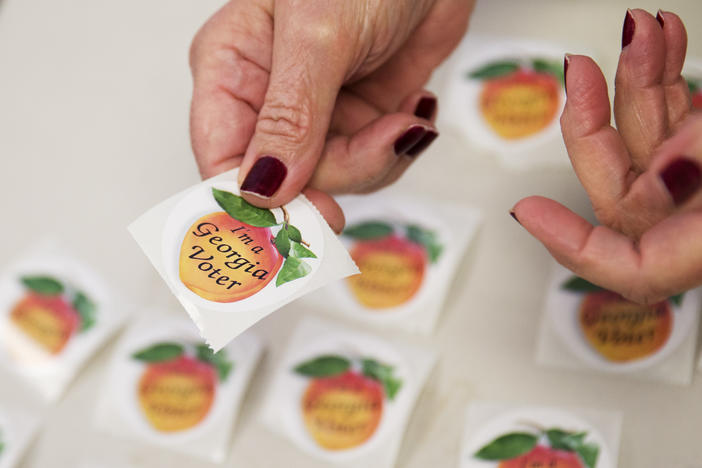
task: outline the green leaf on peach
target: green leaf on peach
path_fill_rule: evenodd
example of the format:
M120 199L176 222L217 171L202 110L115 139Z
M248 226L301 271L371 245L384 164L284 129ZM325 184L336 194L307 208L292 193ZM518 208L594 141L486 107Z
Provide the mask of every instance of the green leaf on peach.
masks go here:
M64 287L62 283L54 278L47 276L24 276L19 279L24 285L26 287L33 292L45 296L53 296L61 294L64 292Z
M179 357L185 352L183 346L177 343L166 342L162 342L149 347L132 354L132 358L145 362L151 363L164 362L170 361Z
M293 241L290 255L297 258L317 258L317 256L310 250L301 244Z
M276 288L284 284L306 276L311 272L311 267L301 260L292 256L288 256L285 260L281 269L280 270L276 279Z
M350 368L351 364L349 360L343 357L334 355L325 355L302 363L294 368L295 373L308 377L316 378L331 377L344 373Z
M258 227L272 227L278 224L273 213L269 210L253 206L241 197L228 192L212 188L212 192L215 200L225 212L233 218L251 226Z
M369 240L383 238L391 235L394 231L393 227L389 224L377 221L369 221L350 226L343 231L342 235L358 240Z
M480 80L483 80L501 77L511 74L519 70L521 65L516 61L500 61L498 62L493 62L469 73L468 78Z
M225 350L223 349L215 353L207 344L198 344L196 347L196 355L197 359L213 366L217 371L220 382L225 382L233 369L234 365L228 358Z
M480 449L473 457L483 460L493 461L510 460L519 457L528 453L534 449L538 442L539 436L528 433L511 433L499 437Z

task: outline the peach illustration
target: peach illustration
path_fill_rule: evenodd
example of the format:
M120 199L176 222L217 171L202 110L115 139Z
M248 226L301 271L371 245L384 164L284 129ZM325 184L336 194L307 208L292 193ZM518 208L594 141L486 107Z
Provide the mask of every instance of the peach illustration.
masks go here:
M485 120L498 135L507 140L514 140L530 136L539 132L549 126L556 116L559 106L560 84L553 75L524 70L519 70L508 75L495 78L485 81L480 98L480 110Z
M255 227L237 220L223 211L205 215L196 221L188 230L182 244L179 262L179 274L184 285L198 295L207 300L224 303L235 302L250 297L262 289L274 279L280 269L284 259L277 249L269 227Z
M212 365L188 356L180 356L172 360L149 364L138 383L138 397L141 408L149 423L156 429L163 432L172 432L181 431L194 427L206 417L210 410L214 400L217 384L216 372Z
M373 435L379 424L382 416L384 395L382 384L358 373L352 371L348 371L340 375L315 379L310 382L305 392L302 402L302 409L305 425L309 433L321 447L331 450L340 450L352 448L361 445Z
M10 314L12 322L35 342L48 352L55 355L61 352L80 325L80 316L71 304L61 295L45 296L30 291L26 296L15 305Z
M347 279L350 289L356 298L363 306L373 309L380 309L393 307L401 305L410 300L420 288L424 279L426 266L428 262L427 255L423 246L404 238L394 235L383 238L358 241L351 250L351 256L361 271L361 275L353 276Z
M404 382L394 376L394 368L371 358L364 358L357 361L358 370L354 370L353 361L342 356L324 355L303 363L294 368L294 372L310 379L301 401L301 412L305 427L310 435L320 447L330 450L344 450L362 445L372 437L379 425L383 415L385 399L392 401L401 389Z
M641 305L631 302L612 292L603 290L587 293L579 306L579 322L586 338L593 348L608 360L614 362L628 362L649 356L659 351L669 339L673 325L673 314L668 300L652 305Z
M587 440L588 436L587 432L579 431L568 431L558 428L547 429L532 423L522 421L519 425L532 427L530 431L514 432L502 435L480 449L474 456L478 460L497 462L497 468L596 468L600 453L600 447L596 444Z
M538 445L530 452L514 459L502 461L497 468L585 468L583 464L576 453L567 451L558 450L540 445Z

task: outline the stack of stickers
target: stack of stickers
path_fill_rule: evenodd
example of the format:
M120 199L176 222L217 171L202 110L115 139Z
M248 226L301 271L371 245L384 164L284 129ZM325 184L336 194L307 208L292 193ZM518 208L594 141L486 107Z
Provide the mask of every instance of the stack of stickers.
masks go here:
M125 311L116 305L107 286L97 273L82 263L64 253L60 246L47 244L9 266L0 279L0 365L20 376L47 401L55 401L63 392L85 361L92 357L110 335L115 332L125 316Z
M311 203L301 196L277 210L252 207L239 195L235 170L196 185L152 209L130 226L131 232L216 352L203 360L206 344L192 345L195 337L176 339L159 325L159 336L142 337L137 331L130 332L117 352L100 406L99 419L105 428L221 461L234 408L214 411L215 392L232 401L227 389L239 379L249 379L238 361L255 361L254 347L240 343L247 335L236 336L260 319L294 299L328 284L327 288L311 298L329 312L343 314L363 322L428 333L433 330L454 275L467 245L477 230L480 215L473 209L384 194L340 200L349 224L340 242ZM436 358L431 352L310 320L300 325L279 368L264 413L266 424L309 454L335 465L393 467L408 418ZM232 377L212 369L212 363L227 362L237 351ZM211 378L196 378L201 372Z
M681 384L690 384L693 376L700 304L699 293L693 290L670 298L656 304L642 305L631 302L612 292L603 289L575 276L563 267L554 265L554 273L548 290L537 350L537 361L542 364L561 368L589 370Z
M468 35L457 51L447 86L445 105L442 119L445 124L457 128L467 139L470 144L476 145L497 156L504 165L511 168L524 168L537 164L570 164L565 153L560 131L559 120L565 101L563 62L566 49L561 46L543 42Z

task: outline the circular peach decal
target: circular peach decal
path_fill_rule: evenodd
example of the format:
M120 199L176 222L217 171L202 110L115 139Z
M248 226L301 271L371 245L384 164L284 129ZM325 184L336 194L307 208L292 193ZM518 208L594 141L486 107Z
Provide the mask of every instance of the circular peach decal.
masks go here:
M582 294L578 312L578 323L589 345L604 358L612 362L623 363L643 359L660 351L668 341L672 332L674 319L672 305L679 306L682 301L682 295L675 296L665 301L651 305L641 305L628 301L618 294L605 290L578 277L572 277L561 286L565 290Z
M80 291L75 290L53 277L45 275L22 276L20 280L25 290L25 295L12 307L9 320L38 346L52 355L60 354L72 337L77 333L85 332L95 325L96 305L87 295Z
M354 298L363 306L372 309L385 309L400 306L410 301L422 287L428 265L437 262L443 249L434 232L416 225L410 225L397 227L381 221L368 221L348 227L342 234L353 241L350 253L362 274L347 278L347 284Z
M498 437L483 447L473 455L475 459L496 462L497 468L596 468L600 450L598 445L588 441L588 432L574 432L555 427L546 429L535 426L528 432L515 432L507 433Z
M255 207L239 196L223 190L212 188L212 197L223 211L212 212L198 218L188 229L181 243L178 264L178 275L183 285L205 300L222 303L237 302L255 295L275 279L275 287L306 277L312 270L306 259L318 258L299 229L292 224L287 210L282 206L283 219L279 223L271 210Z
M504 60L489 63L469 73L468 78L483 81L479 100L480 112L485 122L497 135L506 140L517 140L537 134L548 127L556 118L560 105L560 96L563 80L563 73L561 65L544 59L536 58L526 63L515 60Z
M233 365L227 358L225 350L214 354L206 344L197 344L192 355L187 354L185 345L174 342L160 342L133 354L132 358L144 363L144 369L139 380L137 390L140 409L150 425L159 432L171 433L185 430L195 427L203 421L211 410L216 394L218 385L229 377Z
M305 429L318 445L324 449L336 451L350 449L362 445L372 437L379 425L384 412L385 400L393 400L402 387L402 381L396 378L392 367L371 358L363 358L355 362L345 357L336 355L324 355L302 363L295 367L294 372L310 379L300 404Z

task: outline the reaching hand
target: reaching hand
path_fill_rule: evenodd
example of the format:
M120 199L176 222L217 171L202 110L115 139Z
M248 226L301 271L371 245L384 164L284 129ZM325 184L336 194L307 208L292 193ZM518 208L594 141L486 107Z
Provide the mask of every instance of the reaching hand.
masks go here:
M559 262L584 278L637 302L651 303L699 285L702 281L702 149L702 115L693 115L687 84L681 75L686 52L687 38L682 21L673 13L660 11L657 18L642 10L627 11L617 74L614 107L617 130L610 125L610 108L605 79L596 64L588 56L566 56L566 86L568 97L561 121L563 135L573 166L591 201L600 226L593 227L589 222L554 201L540 197L529 197L519 202L512 211L520 223L545 246Z

